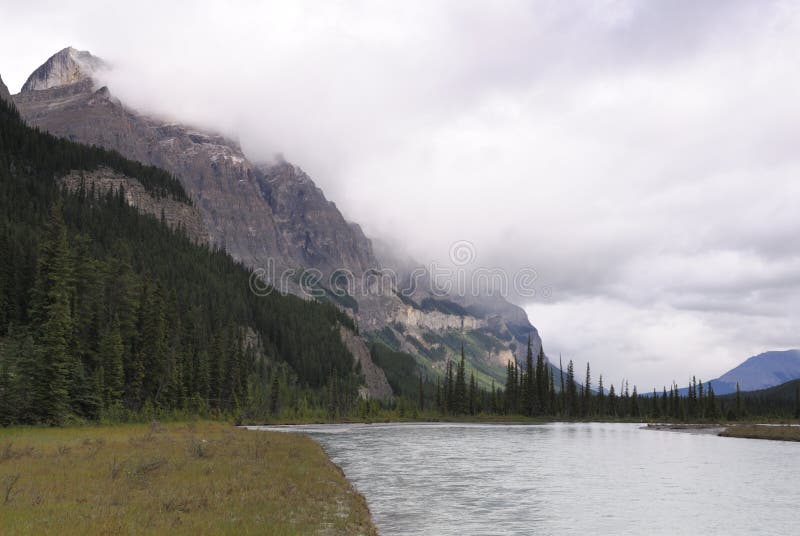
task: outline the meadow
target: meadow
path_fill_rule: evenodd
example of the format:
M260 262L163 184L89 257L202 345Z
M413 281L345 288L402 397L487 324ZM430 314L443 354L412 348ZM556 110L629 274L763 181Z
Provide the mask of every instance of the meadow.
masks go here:
M300 434L251 431L216 422L46 428L20 427L0 429L0 526L3 534L278 534L376 534L366 504L316 442Z

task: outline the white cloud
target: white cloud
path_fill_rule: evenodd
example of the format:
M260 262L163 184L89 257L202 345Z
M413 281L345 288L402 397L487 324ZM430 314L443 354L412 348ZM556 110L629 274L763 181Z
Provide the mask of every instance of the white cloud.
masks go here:
M113 93L135 106L214 127L238 136L249 155L262 159L278 151L307 170L350 219L360 222L369 234L402 243L418 258L444 258L455 239L475 242L481 263L510 269L531 265L554 290L552 301L528 307L550 353L567 352L580 363L587 359L609 375L660 384L695 372L709 378L758 350L800 345L797 339L800 238L800 158L795 145L800 136L800 74L796 69L800 47L800 15L796 4L780 2L658 2L621 0L590 4L558 1L504 2L488 8L484 2L140 2L111 10L102 2L29 2L0 7L0 72L15 91L33 68L64 45L87 48L118 66L109 83Z

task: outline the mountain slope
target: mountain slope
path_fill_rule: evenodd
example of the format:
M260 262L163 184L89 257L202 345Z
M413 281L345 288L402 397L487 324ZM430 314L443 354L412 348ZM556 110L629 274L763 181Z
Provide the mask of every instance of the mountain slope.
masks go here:
M386 286L369 279L374 274L383 274L382 268L398 268L387 254L382 263L374 254L372 244L358 225L348 222L302 169L285 161L256 165L246 158L238 144L219 135L145 115L126 107L105 87L99 87L105 63L88 53L66 48L53 56L33 73L19 94L12 97L26 121L58 136L119 151L128 158L167 169L180 180L202 216L204 231L199 233L249 267L267 269L268 279L283 291L308 295L301 287L307 271L319 270L323 278L315 287L316 298L333 302L357 320L362 335L416 356L422 368L435 374L443 372L447 361L459 355L463 344L469 362L478 372L481 383L488 386L491 379L504 382L506 362L522 355L529 334L536 353L542 342L522 309L500 298L435 296L421 289L409 298L400 295L401 281ZM354 275L345 294L332 291L332 276L343 272Z
M287 172L283 165L267 179L244 155L237 143L218 135L140 114L127 108L104 87L97 88L97 73L102 71L103 61L86 52L67 48L52 56L29 77L21 92L13 97L18 108L28 122L58 136L119 151L125 157L163 168L178 176L202 213L212 243L223 247L235 258L252 267L267 267L270 261L279 269L309 267L307 254L311 253L320 266L342 268L358 273L377 266L369 242L358 228L348 225L336 208L316 189L306 189L307 197L285 198L281 207L284 213L276 215L269 203L269 194L302 177L301 173ZM298 237L296 231L299 224L308 232ZM292 218L297 214L303 215L301 221Z
M107 414L126 419L126 412L188 410L196 412L258 410L270 391L287 399L326 392L335 393L335 404L353 404L359 382L355 361L343 338L352 335L353 321L335 308L276 293L258 297L249 291L250 271L223 252L194 243L182 232L164 225L156 215L130 205L120 189L87 188L85 181L64 189L58 177L86 175L99 170L140 189L137 200L170 201L191 208L191 204L179 182L162 170L126 160L117 153L60 139L27 127L9 103L0 101L0 421L59 424L74 418L95 420Z
M770 351L751 357L742 363L711 382L717 395L735 392L737 381L742 391L751 391L763 389L779 385L791 380L800 378L800 350L788 350L784 351Z

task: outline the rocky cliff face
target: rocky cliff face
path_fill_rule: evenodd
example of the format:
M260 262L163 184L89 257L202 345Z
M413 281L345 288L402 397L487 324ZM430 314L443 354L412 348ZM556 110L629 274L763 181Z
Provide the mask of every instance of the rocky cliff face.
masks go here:
M51 56L46 62L32 73L22 87L22 92L41 90L69 85L90 78L100 71L107 68L106 64L100 59L85 51L79 51L71 47L68 47Z
M359 229L348 224L337 210L298 168L285 164L258 168L245 157L237 143L212 133L146 116L127 108L104 87L97 88L95 75L105 64L89 53L68 48L57 53L33 73L14 100L22 115L29 123L62 137L117 150L126 157L166 169L178 176L201 212L211 242L225 248L234 258L254 267L267 267L272 262L277 270L309 267L342 268L358 272L377 264L370 243Z
M184 229L189 237L196 242L206 243L210 240L199 212L194 206L167 198L158 199L149 194L139 181L134 177L129 177L111 169L101 167L94 171L73 171L61 179L62 184L73 191L83 188L89 191L94 191L96 196L100 196L110 191L117 194L122 188L127 203L141 212L159 218L163 217L166 224L172 228L179 228Z
M369 349L362 339L349 330L341 327L341 334L342 340L353 356L357 367L359 366L364 377L364 385L360 391L360 395L364 398L373 398L383 400L387 400L392 397L393 391L386 378L384 371L372 361Z

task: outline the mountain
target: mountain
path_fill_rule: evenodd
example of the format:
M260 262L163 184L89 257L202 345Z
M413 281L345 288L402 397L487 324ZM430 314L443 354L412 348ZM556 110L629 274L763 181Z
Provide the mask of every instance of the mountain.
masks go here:
M741 391L757 391L777 386L796 379L800 379L800 349L781 351L769 351L749 358L739 365L719 377L708 382L713 386L716 395L723 395L735 393L737 382ZM685 396L688 392L688 388L681 388L678 393Z
M132 415L191 411L206 415L275 415L280 406L305 401L294 410L325 412L320 401L324 395L333 411L352 411L360 391L377 382L379 391L390 397L391 389L356 333L353 320L335 307L277 293L258 297L249 290L250 270L224 252L191 239L182 219L195 209L180 182L164 170L125 159L114 151L64 140L26 125L10 102L0 100L0 424L61 424L77 420L126 419ZM166 211L176 216L171 225Z
M800 378L800 349L780 351L770 351L751 357L742 363L711 382L716 393L720 395L735 392L737 381L742 391L751 391L763 389L779 385L792 380Z
M483 386L492 380L505 381L505 364L516 357L522 360L529 335L536 353L542 342L522 309L499 297L435 296L420 286L409 296L402 295L403 281L384 282L382 276L390 270L406 274L390 255L376 256L372 243L357 224L348 221L299 166L282 160L268 163L252 163L242 151L238 143L213 132L143 114L124 105L102 82L107 64L88 52L67 48L55 54L33 72L13 101L28 123L63 138L116 150L127 158L167 170L180 180L202 219L202 230L193 224L192 236L220 247L252 269L266 269L269 281L283 291L308 296L310 286L316 298L334 303L355 319L365 339L414 355L422 369L435 375L444 370L446 361L458 355L462 345ZM344 292L333 287L341 274L352 274ZM318 281L311 275L318 269Z
M267 267L269 262L275 262L278 270L311 266L338 267L358 273L377 266L370 244L359 228L349 225L334 206L326 200L319 189L304 187L301 172L285 165L260 170L247 159L236 142L216 134L140 114L127 108L104 87L98 87L98 73L102 73L105 63L87 52L66 48L51 57L32 73L14 100L22 115L28 122L58 136L119 151L125 157L168 170L179 178L201 212L210 242L222 247L236 259L254 267ZM287 188L300 190L301 195L281 197L282 191ZM308 264L310 255L316 264ZM298 234L298 226L306 231Z

